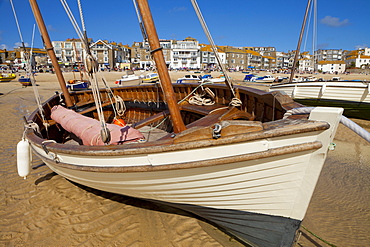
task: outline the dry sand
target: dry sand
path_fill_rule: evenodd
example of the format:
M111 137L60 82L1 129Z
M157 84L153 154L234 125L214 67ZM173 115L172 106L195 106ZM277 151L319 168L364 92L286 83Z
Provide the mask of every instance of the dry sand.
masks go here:
M27 116L36 108L32 87L23 88L16 80L8 83L0 83L0 108L3 115L0 119L1 133L1 168L0 246L243 246L211 225L183 211L127 197L94 190L73 183L54 173L34 156L32 172L25 181L16 174L16 144L21 139L23 128L22 116ZM330 152L304 220L303 225L324 239L338 246L367 246L370 242L370 226L368 222L370 215L370 145L344 126L340 126L335 139L336 149ZM38 74L37 79L38 89L43 102L55 91L59 90L54 74ZM310 241L311 235L306 236L306 230L299 241L300 246L327 246L322 242L314 238ZM111 86L123 73L107 72L103 74ZM240 84L245 74L240 73L231 73L236 82ZM369 131L370 121L355 120ZM172 72L171 76L174 81L186 72ZM66 80L74 78L72 73L64 73ZM355 79L361 79L359 74ZM214 76L219 75L215 71Z

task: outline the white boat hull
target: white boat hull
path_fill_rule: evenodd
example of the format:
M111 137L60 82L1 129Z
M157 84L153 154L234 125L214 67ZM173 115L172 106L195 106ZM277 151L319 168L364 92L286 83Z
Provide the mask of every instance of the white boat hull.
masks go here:
M337 100L364 103L370 103L370 84L363 82L302 82L298 83L290 83L284 84L274 85L270 87L270 91L283 91L294 99L316 99Z
M328 147L334 136L342 109L316 108L310 118L316 120L327 120L331 126L328 130L303 133L297 132L297 134L202 148L177 150L164 152L103 156L98 153L83 156L64 153L46 153L44 148L32 145L35 152L53 171L66 178L77 183L101 190L135 197L168 203L192 212L212 221L243 241L257 246L284 246L284 242L291 243L297 229L304 216L327 154ZM259 228L264 228L271 236L257 237L265 231ZM209 165L197 166L197 162L208 162ZM179 169L166 169L172 165L179 165ZM256 223L246 220L251 217L255 219ZM280 153L288 148L292 152ZM110 168L102 172L98 170L103 168ZM181 169L181 165L187 165L186 169ZM232 157L233 162L227 162ZM304 148L308 145L313 148ZM270 233L276 231L276 235Z

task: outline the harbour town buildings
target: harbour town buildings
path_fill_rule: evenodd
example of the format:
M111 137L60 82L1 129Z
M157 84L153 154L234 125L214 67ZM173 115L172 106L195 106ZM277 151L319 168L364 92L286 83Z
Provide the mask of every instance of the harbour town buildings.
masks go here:
M254 69L261 70L279 70L288 69L293 67L295 52L293 51L286 52L276 51L276 47L245 47L217 46L218 53L220 62L228 69L237 71ZM153 69L154 64L151 57L151 53L148 42L144 41L138 42L134 42L131 46L100 39L96 41L89 39L89 45L91 54L96 60L100 69ZM196 38L188 37L183 40L160 40L166 63L169 69L173 70L186 69L213 70L218 69L218 63L216 55L208 44L201 44ZM340 49L319 49L312 55L308 52L301 52L298 57L297 68L300 71L311 72L315 71L331 73L342 73L348 68L368 68L370 64L370 47L358 50L348 51ZM82 43L79 39L68 39L64 41L52 41L54 49L60 65L66 69L75 67L83 64L83 59L86 55ZM0 64L10 64L13 66L24 67L25 59L25 55L30 49L17 48L12 51L0 50ZM33 49L34 64L39 67L51 65L44 49Z

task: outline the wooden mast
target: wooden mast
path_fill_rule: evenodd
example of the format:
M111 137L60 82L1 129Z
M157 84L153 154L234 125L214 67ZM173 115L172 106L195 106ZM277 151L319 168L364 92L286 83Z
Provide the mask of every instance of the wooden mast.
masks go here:
M60 85L62 91L64 95L65 101L67 107L72 107L73 105L70 96L69 92L66 86L65 81L60 68L52 45L43 19L37 3L36 0L29 0L34 16L39 28L46 49L51 60Z
M305 28L307 22L307 18L309 10L311 4L311 0L308 0L308 1L304 18L302 25L300 34L299 38L295 55L292 68L291 74L289 79L289 83L291 83L293 80L295 72L296 64L298 60L298 57L300 50L302 40Z
M168 105L171 116L174 132L178 133L185 130L186 128L181 116L179 107L174 92L171 81L166 64L164 58L162 48L160 44L152 16L148 4L146 0L137 0L138 8L139 8L144 25L147 34L152 56L155 61L163 91L164 91L165 99Z

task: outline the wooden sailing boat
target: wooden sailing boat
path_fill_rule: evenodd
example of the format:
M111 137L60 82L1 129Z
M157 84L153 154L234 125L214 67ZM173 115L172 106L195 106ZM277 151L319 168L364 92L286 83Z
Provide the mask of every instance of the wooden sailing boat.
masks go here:
M31 146L32 152L41 158L52 170L71 181L101 190L163 203L189 211L206 219L244 243L255 246L290 246L304 216L327 154L329 146L335 134L342 109L326 108L317 108L307 115L286 115L287 111L301 106L289 97L278 93L270 93L246 87L209 84L171 84L169 76L147 1L137 0L149 40L151 51L160 77L161 87L153 84L113 88L112 93L122 99L126 107L123 119L128 125L119 129L118 140L111 129L111 138L105 138L106 130L99 138L109 145L89 145L82 140L83 134L70 133L55 114L62 118L70 114L81 115L91 120L98 117L100 108L107 124L115 119L114 107L109 92L101 90L100 106L95 106L93 91L68 92L56 66L56 71L64 95L54 95L42 105L43 111L35 110L28 119L23 142L24 148L19 148L18 160L19 174L26 177L29 169L27 145ZM127 138L130 130L142 130L154 127L161 136L152 135L144 141L140 134ZM42 33L46 31L35 0L29 0ZM191 104L189 98L194 97L195 93L201 96L207 104ZM46 46L51 46L47 33L43 33ZM65 105L73 110L61 106L60 97L64 99ZM47 49L55 62L52 49Z

